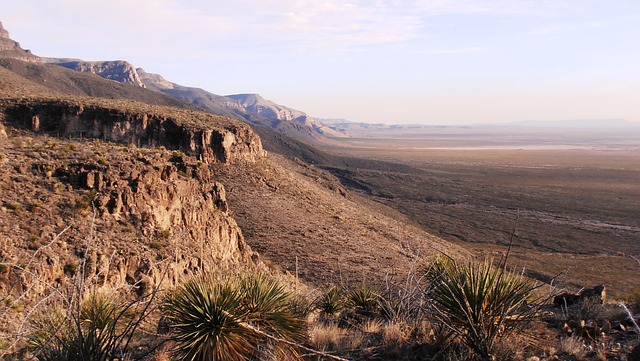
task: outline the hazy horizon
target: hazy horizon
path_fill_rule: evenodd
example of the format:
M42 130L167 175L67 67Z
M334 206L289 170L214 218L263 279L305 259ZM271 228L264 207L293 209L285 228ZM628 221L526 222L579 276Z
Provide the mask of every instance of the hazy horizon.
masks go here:
M13 39L39 56L80 58L84 60L124 60L181 85L199 87L218 94L257 93L270 100L320 118L338 118L356 122L394 124L465 125L541 121L618 119L640 123L640 86L640 52L635 34L640 33L640 3L633 1L557 1L463 0L348 2L299 0L269 1L242 0L233 3L201 0L148 2L140 0L114 0L107 7L101 2L72 0L50 1L0 2L1 20Z

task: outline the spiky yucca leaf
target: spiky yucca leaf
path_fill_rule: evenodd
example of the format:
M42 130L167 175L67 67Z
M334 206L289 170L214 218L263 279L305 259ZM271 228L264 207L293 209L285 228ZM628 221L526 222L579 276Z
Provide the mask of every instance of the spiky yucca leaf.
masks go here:
M380 307L381 298L379 294L371 288L364 285L362 285L349 291L346 296L346 301L348 305L357 309L364 312L372 312L376 310Z
M28 347L34 354L36 359L43 361L55 361L78 360L99 361L114 358L125 353L129 341L136 331L139 321L147 313L134 309L141 300L126 304L115 296L93 292L90 296L68 306L68 310L53 308L37 315L30 320L31 330L28 337Z
M467 262L462 264L450 259L445 260L439 259L430 272L436 284L432 291L435 316L479 355L484 359L490 358L495 342L500 338L525 327L535 313L535 309L528 305L534 300L534 292L537 288L536 284L523 276L509 271L502 267L494 267L490 260L480 263Z
M273 336L295 342L302 340L304 336L304 321L294 313L290 306L291 295L285 289L282 283L264 274L259 273L246 275L240 279L239 284L246 314L246 322ZM280 355L280 359L299 359L297 351L286 344L269 342L266 343L274 354Z
M301 337L300 319L294 316L289 306L290 296L281 283L263 274L251 274L240 279L240 288L244 301L244 306L248 315L248 321L253 322L263 328L270 330L276 334L285 338L296 339Z
M288 306L289 295L280 283L264 275L258 274L236 278L223 282L210 277L200 277L187 282L172 293L165 302L164 310L172 330L172 338L177 344L176 352L182 359L195 361L200 360L244 360L266 350L270 353L288 355L287 359L296 359L300 356L290 345L274 342L275 338L290 341L299 341L303 334L303 321L294 315Z
M247 330L240 325L241 320L245 315L242 305L240 293L236 287L228 282L224 283L215 283L212 279L201 277L189 281L168 296L163 308L173 332L172 337L176 344L176 353L185 360L244 360L252 350Z
M329 316L334 315L342 310L344 306L344 302L343 298L342 291L339 287L333 286L328 289L319 296L315 301L316 308L320 310L322 316Z

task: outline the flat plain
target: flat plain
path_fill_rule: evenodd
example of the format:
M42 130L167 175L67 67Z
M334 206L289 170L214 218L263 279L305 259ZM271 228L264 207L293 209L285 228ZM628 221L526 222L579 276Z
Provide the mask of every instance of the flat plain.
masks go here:
M413 171L357 169L353 168L331 169L345 182L371 196L379 202L399 210L430 232L464 247L481 256L500 256L513 244L510 260L514 266L523 267L529 275L560 287L574 290L602 283L607 285L612 295L621 296L640 288L640 147L640 134L636 129L628 132L598 129L587 131L565 130L434 128L426 131L393 131L378 135L368 134L345 140L342 147L332 149L333 153L406 164L412 167Z

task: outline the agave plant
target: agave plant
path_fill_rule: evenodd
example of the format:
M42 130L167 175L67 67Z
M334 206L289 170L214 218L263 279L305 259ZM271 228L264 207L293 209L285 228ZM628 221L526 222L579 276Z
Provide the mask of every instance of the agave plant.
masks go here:
M342 292L340 288L336 286L332 286L320 295L315 301L316 308L320 310L321 315L325 317L332 316L341 311L344 306L344 302Z
M381 297L378 293L371 288L364 285L362 285L349 291L346 296L346 300L348 305L355 308L359 311L366 313L371 313L375 311L380 308Z
M537 303L534 293L538 286L522 275L507 270L504 265L496 268L490 260L479 263L468 262L462 264L450 259L438 259L431 270L435 285L432 292L434 314L452 333L460 338L484 360L490 360L495 343L499 338L524 328L536 313L536 309L530 305Z
M176 343L176 355L185 360L245 360L261 352L269 353L281 359L296 359L300 357L291 344L301 339L303 334L303 321L289 309L289 295L278 281L269 278L264 275L258 274L221 281L208 277L195 278L178 288L167 297L164 308L172 333L171 337Z

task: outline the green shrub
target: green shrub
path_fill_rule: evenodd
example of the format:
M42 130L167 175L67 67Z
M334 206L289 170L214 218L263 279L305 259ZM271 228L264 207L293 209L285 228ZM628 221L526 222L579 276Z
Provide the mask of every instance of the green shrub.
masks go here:
M380 308L380 303L381 297L377 292L370 288L365 285L362 285L358 287L349 291L346 296L346 302L348 306L353 307L357 310L363 312L367 313L371 313L375 311Z
M437 259L431 273L434 284L432 295L434 315L438 319L479 356L484 360L491 359L495 344L500 338L525 328L535 315L536 309L529 305L537 303L533 293L537 288L536 284L523 276L506 270L504 266L496 267L488 259L481 263L468 262L460 263L451 259Z
M298 352L287 343L276 341L281 340L294 342L303 339L303 321L293 313L289 306L290 295L279 282L260 274L220 281L210 277L195 278L178 288L167 297L163 309L172 331L170 338L176 343L175 353L183 360L245 360L264 352L276 355L277 359L299 358Z
M344 305L344 301L342 296L342 290L336 286L332 286L320 295L315 301L316 308L319 309L322 316L332 316L339 312L343 309Z

